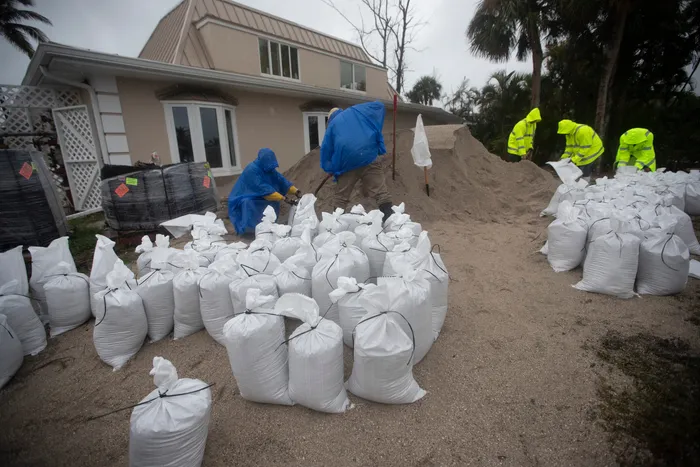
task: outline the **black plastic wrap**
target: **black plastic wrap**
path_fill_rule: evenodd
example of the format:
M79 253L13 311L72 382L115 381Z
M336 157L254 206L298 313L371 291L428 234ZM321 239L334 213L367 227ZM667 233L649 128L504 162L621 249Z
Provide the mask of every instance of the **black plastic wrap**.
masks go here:
M67 222L51 174L40 152L24 150L0 150L0 252L18 246L47 246L53 240L67 234Z
M143 230L147 231L158 230L159 223L188 214L203 214L208 211L217 212L219 200L213 177L204 163L182 163L151 170L143 170L102 180L102 205L106 221L110 228L118 231L129 230ZM121 198L118 193L124 193ZM205 179L210 186L206 186ZM124 192L125 186L129 190Z

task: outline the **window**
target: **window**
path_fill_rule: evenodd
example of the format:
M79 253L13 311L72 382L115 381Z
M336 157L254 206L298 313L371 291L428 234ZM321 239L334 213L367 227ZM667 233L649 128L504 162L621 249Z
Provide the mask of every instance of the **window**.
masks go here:
M341 88L359 91L366 91L366 67L348 62L341 61L340 64L341 84Z
M328 120L327 113L323 112L305 112L303 115L304 132L305 150L306 153L321 146L327 126Z
M201 103L193 102L181 102L176 103L164 103L167 127L173 163L180 162L209 162L214 175L223 175L239 173L240 168L237 162L238 147L235 112L235 108L224 104Z
M264 39L259 39L259 49L261 70L261 74L277 76L297 80L299 79L299 67L298 52L297 48Z

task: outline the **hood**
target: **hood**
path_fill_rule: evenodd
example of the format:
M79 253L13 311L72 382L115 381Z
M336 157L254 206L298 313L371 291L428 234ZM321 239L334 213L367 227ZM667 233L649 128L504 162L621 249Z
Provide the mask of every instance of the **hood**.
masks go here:
M279 165L275 153L271 149L267 148L262 148L258 153L257 157L256 162L264 172L271 172L275 170Z
M330 125L331 121L332 121L339 115L343 112L343 109L339 108L333 108L329 113L329 117L327 125Z
M526 120L528 123L539 122L542 120L539 108L535 108L530 111L526 117Z
M636 128L626 131L621 137L621 142L628 145L636 145L646 141L647 137L646 134L648 130L640 128Z
M568 134L572 133L575 129L577 125L576 123L570 120L566 119L559 121L558 128L558 134Z

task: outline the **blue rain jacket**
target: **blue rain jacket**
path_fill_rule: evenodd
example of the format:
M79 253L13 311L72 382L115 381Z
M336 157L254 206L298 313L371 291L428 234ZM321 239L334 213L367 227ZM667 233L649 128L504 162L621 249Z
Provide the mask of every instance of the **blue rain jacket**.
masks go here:
M278 162L274 153L271 149L265 148L260 150L256 160L246 166L233 188L228 199L228 207L229 217L236 231L240 235L254 230L256 225L262 220L263 212L267 206L272 206L279 215L280 202L267 201L263 197L276 192L286 196L292 184L283 175L277 172Z
M327 173L332 174L336 178L344 173L370 164L375 161L378 156L387 153L382 133L385 115L385 106L380 101L356 105L344 110L339 110L331 115L321 148L321 168Z

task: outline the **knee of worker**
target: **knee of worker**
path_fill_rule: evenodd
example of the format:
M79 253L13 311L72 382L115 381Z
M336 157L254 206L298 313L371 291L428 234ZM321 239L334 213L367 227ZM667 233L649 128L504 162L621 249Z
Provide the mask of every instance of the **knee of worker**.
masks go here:
M342 193L336 191L333 198L335 208L342 208L344 211L349 203L349 198Z

